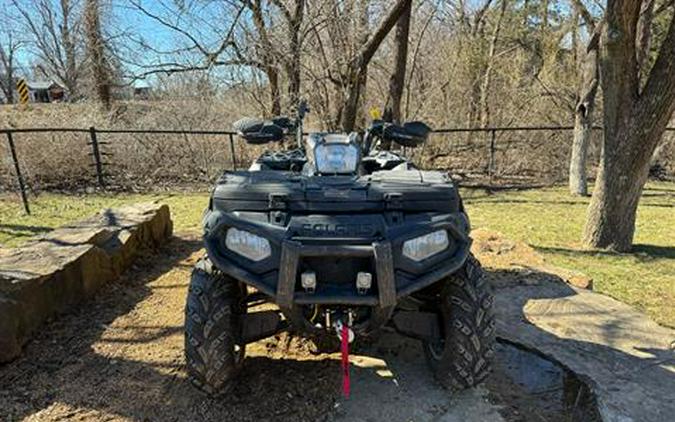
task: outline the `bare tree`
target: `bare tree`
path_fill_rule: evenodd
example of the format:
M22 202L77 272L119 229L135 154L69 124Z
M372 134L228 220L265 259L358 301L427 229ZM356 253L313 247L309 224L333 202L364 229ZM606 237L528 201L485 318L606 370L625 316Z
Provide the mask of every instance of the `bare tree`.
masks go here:
M485 128L489 126L490 120L489 97L492 78L492 74L495 63L496 49L499 38L503 20L507 9L508 1L506 0L502 0L497 21L495 24L492 35L490 39L489 49L483 75L483 77L480 89L480 118L481 126Z
M254 26L256 30L254 41L254 50L259 66L265 73L269 83L272 115L280 115L282 108L280 71L285 71L288 90L288 99L287 104L291 107L295 107L300 97L301 77L302 26L305 14L306 0L293 0L290 6L282 0L269 0L269 3L275 7L286 26L283 37L275 37L274 29L269 26L264 7L263 0L240 0L252 13ZM240 51L241 47L234 43L232 45ZM238 57L242 57L241 52Z
M409 7L412 0L397 0L393 6L372 35L363 43L355 56L351 60L348 66L346 77L342 79L343 87L347 94L345 100L341 123L343 131L350 132L354 129L357 117L359 102L364 78L370 61L379 47L381 43L402 15L405 9Z
M395 38L394 42L395 48L394 66L389 81L387 102L384 114L384 120L393 122L400 123L401 119L401 103L405 86L406 71L408 56L409 34L412 10L412 4L409 4L404 10L400 17L396 26ZM389 150L391 146L391 140L384 140L381 146L382 149Z
M643 0L607 0L606 25L602 32L601 77L604 100L604 138L599 171L589 209L584 232L584 242L587 246L625 251L631 248L635 227L636 211L648 174L650 159L675 109L675 19L671 18L667 31L659 49L654 64L646 77L644 85L640 84L640 70L637 59L638 20Z
M12 30L8 30L0 32L0 87L8 104L14 103L14 90L16 66L16 54L22 47L22 43L16 37L16 36Z
M486 69L488 61L485 56L485 36L484 32L488 13L494 0L484 0L479 5L477 9L471 17L467 11L467 6L464 1L458 3L459 13L458 19L460 31L459 34L459 49L458 54L466 55L467 64L471 78L469 85L469 96L467 118L467 126L471 128L476 127L480 119L480 108L482 93L481 89L485 80ZM473 133L467 133L467 141L472 143L473 137Z
M228 30L223 32L222 21L214 24L199 18L196 13L189 8L195 4L160 0L155 0L160 7L150 8L144 6L141 0L128 0L129 9L152 21L153 25L158 25L178 36L174 41L175 47L168 49L158 47L148 40L131 33L127 34L129 43L134 50L140 50L146 60L130 60L132 65L141 70L128 77L140 79L157 74L168 75L203 71L207 71L219 66L260 66L245 57L235 47L234 54L230 48L234 44L233 36L236 26L245 7L240 5L234 10L224 7L223 14L232 16ZM220 38L215 42L213 33L219 34ZM208 28L213 31L206 34Z
M217 44L217 48L209 48L209 40L214 34L205 34L202 27L206 24L197 18L198 13L192 10L193 4L161 2L163 14L153 9L145 7L139 0L129 0L132 7L157 23L179 35L186 42L182 47L171 51L161 51L144 40L136 40L144 49L149 50L162 57L162 62L139 66L143 71L135 77L146 77L153 74L169 74L189 72L208 71L217 67L248 67L262 72L267 80L270 104L268 114L281 115L283 78L285 72L288 89L288 104L292 106L296 104L300 94L301 76L301 54L303 38L303 26L306 4L306 0L295 0L288 2L281 0L234 0L223 5L223 13L234 16L228 31L224 32L218 28L214 28L222 37ZM275 23L280 19L285 25L285 30L280 30ZM244 12L250 14L250 19L239 19ZM229 12L233 6L238 10Z
M570 192L574 195L587 196L588 192L586 176L586 170L587 154L593 128L593 114L599 82L598 56L600 33L596 28L595 20L580 0L574 0L573 5L576 11L581 17L587 29L591 36L585 49L581 52L575 51L577 55L577 71L578 75L576 104L574 114L575 118L573 138L568 179ZM575 34L578 29L575 24Z
M288 104L292 107L297 105L300 96L301 82L301 64L302 40L301 33L306 4L306 0L293 0L292 7L288 7L283 1L279 0L271 0L281 12L287 26L288 54L280 54L287 78L288 84Z
M78 5L75 0L33 0L29 1L11 0L14 8L18 11L27 33L30 34L30 43L36 52L39 66L44 77L55 78L67 88L70 98L77 98L79 94L79 84L82 73L82 39L80 35L80 20L77 14Z
M394 42L395 46L394 67L391 74L389 82L389 89L387 107L385 111L388 120L399 123L401 119L401 104L405 81L407 62L409 39L409 32L411 20L412 4L409 4L404 10L400 17L396 26L395 38Z
M271 115L277 115L281 114L281 93L279 75L280 67L277 50L271 41L264 15L262 0L242 0L245 5L249 8L253 16L253 22L256 29L259 45L255 50L260 64L260 68L264 71L268 79L270 92L271 106Z
M85 0L85 5L83 11L83 16L87 45L87 54L93 77L97 99L101 104L104 109L109 110L111 106L111 76L105 51L105 47L101 27L101 12L99 0Z

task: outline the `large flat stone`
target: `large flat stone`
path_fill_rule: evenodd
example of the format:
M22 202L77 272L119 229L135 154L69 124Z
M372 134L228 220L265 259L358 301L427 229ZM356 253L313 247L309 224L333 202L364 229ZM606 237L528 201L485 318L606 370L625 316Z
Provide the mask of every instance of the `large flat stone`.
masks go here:
M131 263L134 257L143 250L155 248L171 236L172 226L168 206L155 204L139 204L113 209L107 209L92 217L55 230L31 241L19 248L2 250L0 254L0 362L8 361L18 356L22 346L30 337L31 333L47 319L90 297L103 285L117 278Z
M486 273L495 289L498 337L541 354L570 370L586 383L595 396L598 412L603 421L620 422L643 421L664 422L673 420L675 412L675 330L660 326L630 306L606 296L572 286L560 277L569 272L553 269L545 264L542 258L522 244L515 244L505 249L493 245L507 243L499 241L499 234L483 234L473 247L486 269ZM527 253L511 253L519 250Z
M658 325L627 305L605 296L559 283L547 282L536 286L516 286L498 289L496 293L496 305L498 313L498 336L541 353L571 370L587 383L595 395L599 412L604 421L663 421L671 421L675 412L675 353L672 348L675 337L675 331Z

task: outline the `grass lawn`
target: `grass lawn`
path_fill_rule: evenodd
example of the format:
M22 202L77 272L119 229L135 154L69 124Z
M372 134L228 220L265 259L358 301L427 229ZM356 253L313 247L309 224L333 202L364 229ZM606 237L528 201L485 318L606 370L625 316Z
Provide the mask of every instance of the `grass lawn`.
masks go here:
M580 271L592 277L595 291L606 294L631 305L645 312L661 324L675 327L675 183L649 183L643 195L638 211L634 252L625 254L586 250L579 244L589 199L572 197L561 187L543 189L505 192L488 195L481 191L464 191L464 199L474 228L481 227L501 232L507 237L528 243L541 253L549 263L561 267Z
M170 206L175 231L201 230L201 219L203 211L208 203L208 193L204 192L191 194L183 192L163 194L92 194L79 196L60 194L43 193L37 197L30 197L29 201L31 212L31 216L24 215L19 196L9 195L0 196L0 246L10 247L18 245L30 237L50 230L72 221L89 216L104 208L117 206L130 203L148 201L166 203Z
M594 278L594 289L630 304L647 313L659 323L675 328L675 183L649 183L639 206L634 253L620 254L583 250L579 241L589 199L568 196L565 188L552 188L518 191L511 191L489 194L481 190L464 190L463 195L474 228L480 227L500 232L510 238L527 242L543 254L548 262L554 265L583 272ZM176 231L199 230L202 211L207 203L208 195L204 193L144 194L70 196L57 194L43 194L31 200L32 216L23 216L17 196L10 195L0 196L0 246L16 246L29 237L91 214L103 208L132 202L149 201L160 201L171 206Z

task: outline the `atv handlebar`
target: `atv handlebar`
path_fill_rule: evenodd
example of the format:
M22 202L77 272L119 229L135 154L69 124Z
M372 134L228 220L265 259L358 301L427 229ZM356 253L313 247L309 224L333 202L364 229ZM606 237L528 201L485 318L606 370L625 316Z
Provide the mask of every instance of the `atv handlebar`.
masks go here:
M293 131L296 127L295 123L290 118L283 116L279 116L267 121L255 118L242 118L233 124L233 129L250 144L264 144L270 142L280 141L286 136Z
M300 101L297 111L297 115L294 120L285 116L280 116L267 120L252 118L242 118L233 124L234 130L250 144L261 144L280 141L295 131L297 148L304 151L303 138L303 120L309 109L305 101ZM431 128L424 123L419 121L407 122L401 125L376 119L364 133L363 151L366 156L373 146L374 137L392 141L405 147L416 147L422 145L428 138Z
M367 154L373 146L373 138L387 139L405 147L416 147L422 145L427 139L432 130L429 126L422 122L417 121L409 122L399 125L393 123L380 120L375 120L365 132L364 137L364 153Z

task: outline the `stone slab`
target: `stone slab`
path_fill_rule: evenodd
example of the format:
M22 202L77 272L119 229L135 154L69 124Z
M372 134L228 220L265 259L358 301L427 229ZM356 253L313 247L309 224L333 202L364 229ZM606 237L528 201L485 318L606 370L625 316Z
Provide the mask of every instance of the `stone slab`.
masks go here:
M93 217L64 226L28 242L19 248L3 249L0 254L0 362L6 362L20 355L22 345L30 338L31 333L47 319L90 297L103 285L117 278L131 263L134 257L143 250L156 248L172 235L172 224L168 206L151 203L145 203L103 210Z
M474 246L474 251L487 269L486 273L495 289L498 337L536 352L572 371L585 382L594 394L599 415L604 421L613 422L649 421L654 422L672 421L675 414L675 330L657 324L630 306L609 297L570 285L563 276L572 272L555 269L546 265L542 257L524 244L501 239L499 234L482 233Z

